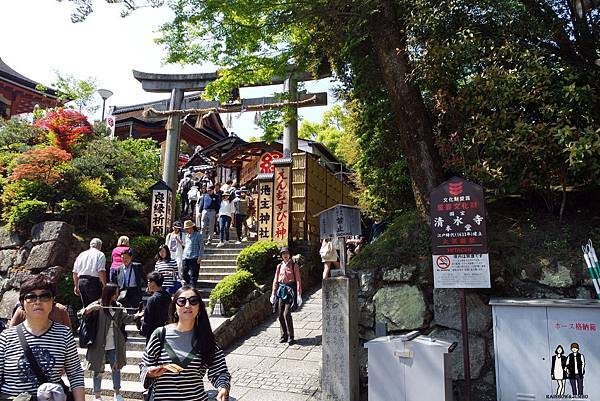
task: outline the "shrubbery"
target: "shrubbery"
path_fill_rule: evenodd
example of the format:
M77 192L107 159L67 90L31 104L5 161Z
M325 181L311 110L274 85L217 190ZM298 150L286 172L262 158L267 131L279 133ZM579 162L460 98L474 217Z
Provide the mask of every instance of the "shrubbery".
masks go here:
M134 251L134 259L142 263L148 262L156 256L159 245L163 242L161 238L150 236L137 236L130 239L130 246Z
M278 261L276 257L279 252L279 246L277 243L270 241L259 241L242 250L237 259L237 266L238 270L248 271L253 274L256 279L261 281L274 273Z
M26 230L29 222L38 222L44 213L96 231L103 231L110 227L115 229L115 222L127 226L130 219L136 219L147 211L150 200L149 187L159 178L159 158L156 143L148 139L111 140L104 137L106 131L104 126L91 127L83 115L72 110L57 109L40 113L45 114L34 125L18 118L8 121L0 120L0 174L2 218L12 230Z
M213 308L217 300L220 300L225 314L228 314L231 308L237 308L241 305L243 300L247 297L249 293L258 288L253 276L249 271L239 270L237 272L221 280L212 291L210 295L210 308Z

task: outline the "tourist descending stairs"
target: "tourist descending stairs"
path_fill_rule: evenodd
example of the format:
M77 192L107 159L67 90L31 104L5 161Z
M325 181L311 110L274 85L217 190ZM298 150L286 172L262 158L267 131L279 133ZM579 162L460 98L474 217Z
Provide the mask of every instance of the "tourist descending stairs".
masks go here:
M236 271L236 261L240 251L254 242L244 242L237 244L230 242L221 247L217 247L218 239L205 246L205 254L201 264L197 288L201 291L204 303L208 307L210 293L219 281ZM128 334L127 347L127 365L121 369L121 394L126 401L133 400L143 400L143 387L139 380L139 366L145 346L145 338L140 335L135 325L127 325L126 330ZM110 366L106 364L101 388L102 400L113 401L113 392ZM85 370L86 400L93 401L92 380L92 372ZM86 349L77 348L82 364L85 360ZM223 319L211 319L211 325L214 331ZM235 239L235 233L230 237Z

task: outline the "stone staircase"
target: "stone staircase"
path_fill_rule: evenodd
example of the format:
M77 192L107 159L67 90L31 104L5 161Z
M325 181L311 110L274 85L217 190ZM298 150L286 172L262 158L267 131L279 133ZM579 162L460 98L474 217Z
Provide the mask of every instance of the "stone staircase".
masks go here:
M236 272L236 260L241 250L254 242L244 242L237 244L230 242L221 247L216 247L218 240L213 240L205 249L205 254L201 264L197 288L201 291L203 300L208 308L209 294L219 281ZM127 400L143 400L143 387L139 380L139 367L145 346L145 338L140 336L135 325L127 325L126 330L128 334L127 349L127 365L121 369L121 394ZM103 400L112 401L113 393L110 367L107 363L103 377L101 391ZM85 370L86 400L93 401L93 395L92 372ZM211 318L211 326L214 331L225 318ZM77 348L82 364L85 360L86 349ZM230 237L235 239L235 233ZM64 377L65 381L69 381Z
M244 248L254 243L250 241L237 244L230 242L221 247L217 247L218 240L213 239L209 245L205 246L205 253L201 264L200 269L197 287L200 291L205 304L208 306L208 299L213 288L224 278L236 272L236 265L237 257ZM230 238L235 238L235 234L231 234Z

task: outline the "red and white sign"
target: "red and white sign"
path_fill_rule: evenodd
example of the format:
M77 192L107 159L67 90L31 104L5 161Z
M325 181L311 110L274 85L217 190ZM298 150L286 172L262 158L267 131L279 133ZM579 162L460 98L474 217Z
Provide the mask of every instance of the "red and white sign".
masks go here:
M266 174L274 172L274 167L272 163L274 159L282 158L283 154L281 152L275 151L274 152L266 153L261 156L259 163L260 173Z
M114 116L107 116L105 122L110 131L110 139L114 139L115 135L116 123L116 117Z
M490 288L491 284L490 282L489 259L488 254L456 254L454 255L433 255L434 284L434 288Z

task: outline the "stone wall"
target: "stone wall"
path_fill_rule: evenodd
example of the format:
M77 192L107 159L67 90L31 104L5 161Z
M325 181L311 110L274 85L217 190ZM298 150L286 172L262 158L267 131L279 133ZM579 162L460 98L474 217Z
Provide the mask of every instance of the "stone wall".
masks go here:
M463 382L462 340L460 330L461 326L458 291L450 289L433 289L431 256L418 258L412 257L401 257L387 265L362 270L359 263L352 264L352 268L357 270L359 281L358 303L360 316L359 331L361 341L361 390L365 400L368 377L366 368L367 353L362 344L375 337L375 326L377 322L385 322L390 333L396 334L416 330L436 338L459 344L451 355L450 375L454 382L455 400L462 400ZM540 258L517 272L507 271L497 259L490 257L492 266L492 289L467 291L470 356L473 399L480 401L496 401L493 331L491 309L488 303L491 296L513 298L591 298L593 290L589 278L584 277L578 261L573 261L571 269L553 259Z
M58 280L63 274L72 270L73 262L81 249L73 234L73 227L66 223L58 221L48 221L34 225L28 238L23 238L16 234L10 232L4 227L0 227L0 318L7 319L11 317L12 311L18 299L18 295L21 282L36 274L43 273Z

